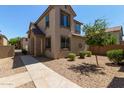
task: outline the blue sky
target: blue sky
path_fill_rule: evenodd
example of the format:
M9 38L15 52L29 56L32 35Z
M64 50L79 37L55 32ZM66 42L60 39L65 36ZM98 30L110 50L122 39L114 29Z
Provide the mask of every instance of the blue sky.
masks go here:
M3 32L0 32L1 33L6 35L9 39L15 37L19 36L21 37L25 36L29 26L30 21L34 21L35 22L38 18L44 11L48 6L42 6L44 5L39 6L33 5L35 6L31 6L27 5L29 6L0 6L0 30ZM72 6L77 15L78 16L74 18L84 23L90 23L94 22L95 19L101 18L105 18L109 24L110 27L115 26L121 25L124 26L124 6L95 6L91 5L87 6L81 5L75 5L77 6Z

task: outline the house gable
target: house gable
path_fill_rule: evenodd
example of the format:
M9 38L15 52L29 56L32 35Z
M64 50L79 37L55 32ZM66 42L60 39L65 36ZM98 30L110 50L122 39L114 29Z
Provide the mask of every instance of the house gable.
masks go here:
M38 24L45 15L49 13L49 12L53 7L55 5L49 5L48 7L43 13L37 20L35 23Z
M75 18L76 14L71 6L72 5L60 5L60 7L63 11L67 12L68 10L69 14L70 14L74 16Z
M71 6L70 4L68 7L71 12L75 17L76 15L76 14L72 7Z
M36 23L40 23L39 22L43 17L49 13L52 8L59 7L56 5L49 5L48 7L38 19L35 23L38 24ZM71 15L76 16L76 14L71 6L72 5L58 5L60 6L64 6L62 7L66 6L68 8L66 9L70 9L68 10L73 14Z

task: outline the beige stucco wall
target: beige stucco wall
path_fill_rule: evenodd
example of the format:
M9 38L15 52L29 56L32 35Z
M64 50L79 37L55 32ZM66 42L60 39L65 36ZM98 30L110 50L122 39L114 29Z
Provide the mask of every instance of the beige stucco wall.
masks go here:
M43 41L41 36L38 36L38 35L34 37L34 55L36 56L40 56L44 53L43 52L41 45L42 45L41 39Z
M29 39L28 42L29 42L28 45L28 51L31 55L31 39Z
M71 41L71 51L77 54L78 55L80 51L86 50L85 38L77 36L72 36Z
M14 46L0 46L0 60L2 58L13 57L15 54L14 50L15 50Z
M48 57L54 58L52 57L54 57L54 53L52 53L56 50L54 50L55 48L55 44L54 46L55 42L55 11L56 10L52 9L51 10L49 13L49 21L50 19L49 23L49 27L46 28L45 25L45 17L42 18L38 24L38 27L43 31L44 31L46 39L47 37L51 37L51 50L47 49L45 49L45 39L42 45L43 48L44 46L43 50L44 54Z
M55 46L55 50L53 51L55 55L54 54L54 58L58 58L64 56L65 56L71 51L63 50L60 48L61 43L60 45L61 41L60 43L61 39L61 36L63 36L71 38L71 33L74 32L74 22L72 13L68 8L66 9L65 10L64 6L59 6L55 7L55 32L54 30L55 34L54 33L55 37L54 42L55 40L54 44ZM62 10L68 13L69 15L70 13L70 20L71 24L70 22L70 28L64 28L60 26L60 11Z
M28 47L28 52L33 55L34 55L34 38L35 38L34 34L30 31L30 38L27 40L29 40Z

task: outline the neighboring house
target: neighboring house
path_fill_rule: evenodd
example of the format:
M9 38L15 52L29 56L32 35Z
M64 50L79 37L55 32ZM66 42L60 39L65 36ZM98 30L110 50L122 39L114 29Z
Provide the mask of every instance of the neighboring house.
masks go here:
M39 56L44 55L51 58L56 58L67 57L67 56L69 52L73 52L77 54L80 53L78 52L85 49L85 37L80 35L81 31L81 27L82 23L74 19L75 16L76 18L76 14L70 5L50 5L46 10L38 19L35 23L30 23L28 34L29 42L29 53L34 54L32 55Z
M21 49L21 40L19 41L14 45L15 47L15 49Z
M24 37L22 38L21 39L21 48L24 49L28 50L28 38Z
M121 44L123 40L123 30L122 26L115 26L117 27L113 27L106 29L106 32L110 33L115 36L117 40L116 44Z
M8 44L8 40L6 36L1 34L0 35L0 46L7 46Z

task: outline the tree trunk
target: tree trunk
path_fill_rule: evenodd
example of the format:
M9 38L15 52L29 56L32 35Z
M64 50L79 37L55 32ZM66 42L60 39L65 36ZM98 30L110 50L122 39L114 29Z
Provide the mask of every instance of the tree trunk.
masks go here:
M99 66L97 55L95 55L97 66Z

